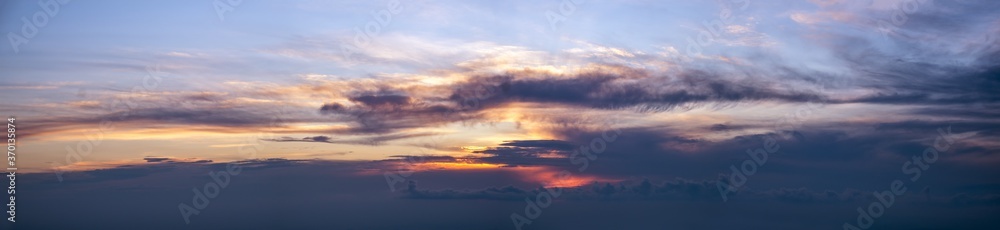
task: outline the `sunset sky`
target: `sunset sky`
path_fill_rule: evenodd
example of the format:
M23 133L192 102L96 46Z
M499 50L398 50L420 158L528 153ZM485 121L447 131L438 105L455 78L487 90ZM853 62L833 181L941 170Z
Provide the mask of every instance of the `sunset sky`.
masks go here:
M93 226L97 229L161 229L317 229L849 229L847 225L867 229L859 216L898 180L907 188L871 222L874 229L998 229L1000 221L1000 73L1000 2L989 0L825 0L781 1L731 0L665 1L628 0L478 1L76 1L44 0L0 2L0 30L7 38L0 48L0 111L17 119L18 222L3 224L14 229L57 229ZM215 173L238 167L207 207L189 209L207 184L220 183ZM555 197L535 216L525 209L544 193Z

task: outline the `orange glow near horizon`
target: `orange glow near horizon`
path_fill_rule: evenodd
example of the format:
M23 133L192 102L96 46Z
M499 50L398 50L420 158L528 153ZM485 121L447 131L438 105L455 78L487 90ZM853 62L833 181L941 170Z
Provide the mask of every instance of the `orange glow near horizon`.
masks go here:
M464 146L460 148L465 151L470 152L480 151L487 150L488 148L484 146Z
M503 164L481 163L474 162L465 160L467 161L447 162L434 162L420 163L408 168L413 171L421 171L444 170L472 170L489 169L493 169L500 168L504 166Z
M90 171L94 170L111 169L126 166L150 164L156 164L161 162L149 162L144 159L128 159L126 160L102 161L81 161L66 165L53 165L48 168L28 168L27 172L38 172L40 173L56 171L69 172ZM196 159L190 158L184 159L168 157L163 158L168 158L167 162L181 162L190 163L205 159Z
M519 167L517 171L525 181L541 184L545 187L579 187L594 182L611 182L617 180L606 179L588 175L581 175L571 174L565 177L560 176L560 170L548 167Z
M419 172L424 171L451 170L500 170L509 171L517 174L522 181L539 184L545 187L577 187L586 185L593 182L614 182L619 180L596 177L598 176L570 174L568 177L560 177L561 170L552 167L542 166L523 166L507 167L503 164L483 163L470 160L462 160L453 162L428 162L415 164L407 167L407 171Z

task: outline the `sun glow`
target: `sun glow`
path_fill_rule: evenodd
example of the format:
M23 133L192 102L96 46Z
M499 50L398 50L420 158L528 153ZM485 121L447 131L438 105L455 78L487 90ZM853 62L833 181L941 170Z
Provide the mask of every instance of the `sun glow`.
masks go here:
M470 170L493 169L500 168L504 166L503 164L481 163L474 162L468 161L458 161L454 162L430 162L417 164L410 168L410 170L415 171L421 171L444 170Z
M572 174L560 175L561 170L555 168L545 167L518 167L517 171L525 181L536 183L540 184L545 187L579 187L594 182L612 182L617 180L601 178L589 175L580 175Z
M465 151L470 152L480 151L487 150L488 148L484 146L464 146L460 148Z

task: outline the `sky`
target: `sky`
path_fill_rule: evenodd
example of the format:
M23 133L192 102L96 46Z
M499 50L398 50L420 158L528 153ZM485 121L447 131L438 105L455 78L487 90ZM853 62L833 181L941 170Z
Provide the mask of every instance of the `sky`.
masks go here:
M1000 203L1000 44L1000 2L984 0L819 0L785 1L729 0L661 1L632 0L460 1L256 1L90 1L0 1L0 30L6 38L0 48L0 111L16 125L16 158L17 222L4 221L4 229L62 229L89 226L106 229L244 229L252 228L351 229L997 229Z

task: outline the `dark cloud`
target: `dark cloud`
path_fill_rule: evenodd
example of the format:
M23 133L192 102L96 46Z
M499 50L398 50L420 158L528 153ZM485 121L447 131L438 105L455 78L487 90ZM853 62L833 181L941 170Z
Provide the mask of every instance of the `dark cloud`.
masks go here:
M202 93L194 93L186 95L180 98L184 99L182 100L193 101L202 101L217 102L225 99L224 95L223 95L216 93L204 92L200 92Z
M520 200L532 193L515 187L509 186L498 188L488 188L480 190L455 190L449 189L433 191L431 190L421 190L417 188L417 181L407 181L407 186L404 192L404 198L415 199L476 199L499 200ZM533 193L537 193L537 191L533 191Z
M381 145L387 142L404 139L427 136L436 135L435 133L398 133L394 134L377 135L366 137L353 137L349 139L338 139L328 136L310 136L301 138L285 137L270 139L262 139L266 141L285 142L316 142L321 143L344 144L375 145Z
M924 135L936 133L938 129L946 131L950 130L954 133L968 133L963 135L969 135L973 132L978 136L982 136L994 138L1000 135L1000 121L993 121L989 120L985 121L965 120L908 120L904 121L879 123L875 125L875 129L896 133L911 133L918 132L926 134Z
M773 87L773 83L755 80L735 80L720 73L705 71L692 71L670 76L656 76L641 70L634 69L617 73L584 73L574 76L555 78L529 78L510 75L493 78L497 85L501 85L508 89L496 97L489 98L486 103L498 104L509 101L552 103L604 109L638 109L642 111L665 111L686 103L737 103L769 100L790 102L823 101L823 96L805 92L790 91L783 88Z
M727 124L715 124L707 128L708 130L715 131L727 131L732 130L739 129L739 127L734 127L733 125Z
M311 136L309 137L297 138L287 137L283 137L275 139L263 139L268 141L283 142L311 142L334 143L338 143L336 142L331 141L331 137L327 136Z
M920 11L906 14L905 26L892 27L887 37L894 43L895 49L887 49L863 38L845 34L830 34L841 42L834 47L835 54L849 65L857 75L856 88L869 89L876 93L833 103L845 103L906 104L920 105L989 104L1000 102L1000 61L1000 46L995 45L996 27L972 27L996 17L996 13L985 13L982 7L997 6L997 2L977 1L949 1L920 6ZM886 32L884 25L872 24L873 32ZM887 18L879 18L875 20L890 20ZM896 15L888 12L884 16Z
M236 107L217 105L196 105L188 107L178 106L172 106L131 102L136 104L129 107L124 104L119 104L106 112L95 115L90 113L71 116L59 116L43 118L28 118L29 122L25 122L25 131L21 134L25 137L83 128L94 130L99 129L119 129L123 127L140 128L166 128L180 126L197 126L189 129L222 132L258 132L265 129L283 126L288 123L303 122L311 119L268 109L253 107Z
M473 199L496 200L522 200L527 197L531 198L541 192L561 194L556 199L579 201L593 200L674 200L710 202L722 202L716 181L696 181L677 178L671 180L655 183L647 179L639 181L626 181L611 183L595 183L577 187L555 188L541 188L530 190L526 190L510 186L489 188L474 190L423 190L418 188L416 181L408 181L408 187L402 192L402 197L410 199ZM777 188L779 189L760 190L744 189L739 191L741 201L773 201L796 204L835 203L858 203L874 199L871 191L861 191L850 189L842 191L815 191L804 188Z
M360 103L366 106L371 107L386 107L401 106L408 105L411 101L410 97L402 95L363 95L349 98L349 100L356 103Z
M494 147L489 147L485 150L474 151L473 153L484 154L491 155L495 157L512 159L519 158L537 158L540 154L549 153L554 153L559 155L568 156L570 151L580 146L581 145L566 141L556 140L514 140L510 141L505 141L498 146Z
M146 162L151 163L162 162L166 162L171 160L171 158L161 157L147 157L142 159L146 161Z
M345 109L346 108L342 105L338 103L332 103L328 104L324 104L320 109L320 112L323 113L331 113Z
M456 173L445 171L416 172L408 177L421 182L401 182L396 193L389 192L383 174L360 173L392 162L380 162L262 159L223 163L200 163L182 162L128 166L110 169L64 173L65 181L59 182L52 173L18 174L18 200L30 205L18 205L18 226L35 229L59 228L100 223L110 229L128 229L132 225L154 222L148 229L216 229L220 226L243 228L277 225L299 228L328 227L331 221L344 228L396 229L401 227L484 228L510 226L510 213L523 213L526 198L533 201L539 192L552 190L525 183L517 183L515 177L498 172L481 171ZM746 226L781 228L802 218L801 224L815 227L838 226L856 216L856 208L874 201L870 190L790 188L747 188L729 202L721 202L714 180L671 179L661 180L639 179L564 188L531 227L573 226L581 228L611 220L629 220L618 225L636 227L658 225L663 219L644 215L650 213L729 227ZM978 190L974 193L936 191L930 198L901 196L878 222L891 226L957 226L970 227L997 226L991 213L997 211L996 190ZM192 216L192 224L185 224L177 208L180 203L191 203L196 190L215 180L207 173L224 171L230 165L242 166L241 172L228 178L228 183L200 214ZM270 219L258 218L242 221L231 221L254 213L253 207L270 206ZM600 214L601 221L574 219L585 211L591 213L595 210L620 210ZM436 210L434 215L415 214L429 209ZM677 223L695 228L705 225L692 223ZM51 216L59 216L61 221L47 221ZM90 211L103 215L79 215ZM489 186L489 184L511 184L506 186ZM937 218L919 218L931 214ZM754 215L762 212L771 213L767 215ZM467 221L455 222L456 217ZM440 161L446 157L432 157Z
M477 113L464 111L461 105L432 100L419 100L401 95L386 95L382 96L360 95L351 97L350 101L357 103L352 106L343 105L336 103L325 104L319 110L321 114L345 117L356 124L352 127L338 132L346 134L358 134L389 133L414 128L441 125L452 122L461 121L479 117Z
M911 113L925 115L933 117L963 118L966 119L991 120L995 120L1000 117L1000 108L993 106L974 107L964 106L955 106L951 107L937 107L927 108L913 109Z
M965 205L988 206L995 206L1000 205L1000 194L985 194L975 195L962 193L954 196L950 198L950 203L958 205Z
M501 108L513 102L525 102L551 104L569 107L581 107L605 110L631 110L647 112L658 112L671 110L684 104L688 110L694 106L727 106L744 103L756 103L764 101L797 102L826 101L825 96L814 92L798 90L784 83L745 78L737 79L720 72L708 71L692 71L666 76L655 76L645 70L619 67L613 71L582 72L574 75L537 77L532 72L509 72L504 75L478 77L472 81L443 86L439 91L451 92L447 95L415 97L404 89L382 90L390 92L360 92L347 95L353 106L334 103L324 104L318 110L323 114L345 117L354 120L358 126L344 132L371 133L384 133L461 121L480 121L490 109ZM387 85L380 88L393 88Z
M539 148L558 150L571 150L579 145L564 141L556 140L513 140L511 141L506 141L500 144L502 146L522 147Z

